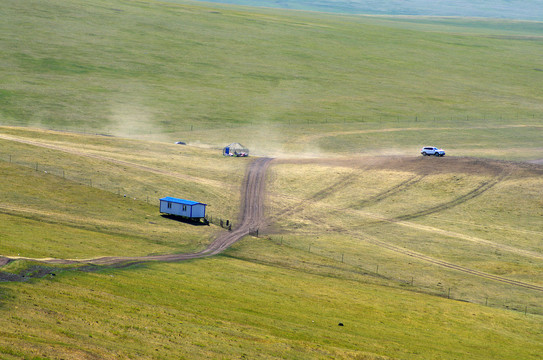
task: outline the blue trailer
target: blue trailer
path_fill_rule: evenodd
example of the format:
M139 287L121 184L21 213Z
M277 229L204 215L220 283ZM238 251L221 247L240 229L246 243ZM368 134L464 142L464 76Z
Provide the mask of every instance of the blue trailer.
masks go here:
M171 197L165 197L160 199L160 212L162 213L184 217L190 219L200 219L205 218L205 213L207 204L202 203L195 201L188 200Z

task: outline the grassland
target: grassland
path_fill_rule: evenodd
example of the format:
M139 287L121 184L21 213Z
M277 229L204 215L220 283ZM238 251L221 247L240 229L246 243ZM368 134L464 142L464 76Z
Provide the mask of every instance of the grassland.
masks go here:
M106 137L91 137L85 145L81 145L79 136L24 130L18 133L43 146L24 144L13 141L3 143L2 150L8 143L11 156L3 152L2 173L9 179L0 191L4 200L1 225L4 235L1 240L5 255L16 255L32 257L94 257L102 255L121 255L147 249L141 254L183 252L204 247L214 234L209 227L186 226L187 232L179 234L177 230L179 223L163 218L156 212L158 198L168 195L201 199L212 204L209 214L236 221L239 199L239 187L243 174L243 161L236 164L217 163L221 153L202 152L210 156L206 159L201 152L198 159L194 160L195 149L174 145L152 144L134 150L135 142L128 140L119 148L119 140ZM142 173L141 167L158 161L162 164ZM46 234L45 239L34 235L42 231ZM75 238L80 246L70 247ZM111 248L111 241L121 244ZM219 177L214 174L224 168ZM23 239L24 247L16 243Z
M530 317L478 306L449 301L352 280L276 267L221 256L213 259L179 264L155 264L122 270L104 271L97 273L71 273L33 283L3 285L4 297L16 311L8 312L3 308L2 347L4 354L19 358L32 354L44 358L230 358L350 358L369 359L402 358L432 359L437 357L482 359L495 358L537 358L541 350L539 321ZM254 251L267 253L281 249L262 245ZM294 255L282 251L281 257ZM300 259L312 261L297 253Z
M476 160L458 159L443 162L432 159L409 159L364 158L350 161L310 161L302 165L295 161L276 166L273 187L277 192L273 240L340 261L361 266L364 270L400 280L407 284L417 282L419 286L435 294L446 295L453 288L457 298L487 304L489 297L495 303L508 304L521 299L540 308L539 292L525 291L488 283L486 279L478 279L445 269L435 269L417 255L428 255L473 269L483 269L487 272L539 284L542 257L541 248L541 170L532 170L501 162L480 163ZM413 250L417 256L404 253L404 249Z
M173 264L148 264L122 268L82 267L79 271L31 262L13 262L1 270L4 278L18 274L35 280L2 284L2 337L0 348L5 357L80 358L231 358L244 356L251 358L489 358L536 358L541 350L540 329L542 308L540 291L522 288L437 266L425 260L390 249L389 245L513 280L540 285L543 254L541 250L541 168L535 165L466 158L365 157L275 160L268 183L270 227L261 229L261 238L249 237L217 258ZM184 191L206 194L210 208L219 216L233 212L239 201L239 190L245 159L222 158L220 152L171 144L18 128L2 128L2 150L16 150L17 155L2 160L2 254L28 257L87 258L108 255L140 255L200 250L221 230L215 226L204 227L163 219L145 195ZM111 188L70 180L69 172L77 172L80 177L110 178L137 195L124 197ZM489 181L493 184L472 198L457 201ZM229 188L216 179L217 168L224 171L222 179L236 179ZM180 179L175 175L189 175L194 164L203 164L192 176ZM408 216L433 207L438 210L419 216ZM46 169L65 168L64 177ZM31 159L41 162L37 172ZM130 167L144 163L146 168Z
M212 216L237 220L241 184L248 159L223 158L219 148L233 141L243 142L256 155L276 155L268 179L267 213L270 221L257 238L249 236L219 256L179 263L144 263L126 267L62 266L17 260L0 269L0 284L0 355L7 359L322 358L397 359L538 359L543 351L542 292L435 264L437 260L519 283L542 286L543 256L541 227L543 176L541 167L523 161L543 159L541 143L541 73L536 55L541 49L543 32L539 23L449 19L383 18L304 13L191 3L56 0L50 1L6 1L0 14L2 75L0 125L0 139L0 255L40 258L82 258L191 252L204 248L222 229L216 226L196 226L159 216L156 199L169 195L205 201ZM417 158L418 147L432 143L446 148L446 158ZM174 145L173 140L186 140L191 146Z
M0 58L6 65L0 70L3 81L0 96L0 124L33 126L61 130L80 131L159 141L186 141L196 145L215 147L239 140L256 154L304 153L313 155L323 152L346 153L400 154L432 142L463 155L473 155L514 160L543 159L542 147L529 145L539 141L543 98L541 87L543 72L535 54L541 51L543 30L539 22L495 20L337 16L264 9L258 10L200 3L173 4L149 2L57 2L9 1L4 4Z
M395 19L287 12L278 10L259 10L195 3L177 4L153 2L56 1L8 1L4 3L1 22L2 73L1 114L3 124L25 124L135 136L152 134L168 138L190 135L190 129L272 124L308 123L378 122L383 119L471 119L484 123L502 118L508 121L541 119L543 94L540 85L543 74L536 54L540 52L543 33L540 23L488 21ZM210 144L204 136L193 139Z

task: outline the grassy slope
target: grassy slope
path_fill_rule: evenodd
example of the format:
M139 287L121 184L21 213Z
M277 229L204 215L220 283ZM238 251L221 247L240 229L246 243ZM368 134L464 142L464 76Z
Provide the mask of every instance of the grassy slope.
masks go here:
M485 272L540 285L543 256L541 245L541 169L528 167L522 165L457 158L431 159L420 158L388 159L380 157L345 160L318 161L307 160L305 164L278 164L272 169L273 211L276 221L270 236L275 242L312 252L333 259L360 266L368 272L372 272L408 283L416 283L418 288L436 294L446 295L452 289L453 297L483 304L490 302L518 309L529 307L539 313L543 310L540 292L517 288L433 266L426 262L389 249L386 245L391 245Z
M540 253L538 221L541 176L516 164L447 158L391 160L367 158L352 160L308 161L304 164L278 163L271 168L269 210L276 222L263 239L249 238L215 259L172 264L151 264L123 269L104 269L90 273L59 270L45 279L2 285L0 354L22 357L185 358L233 357L266 358L471 358L536 358L541 351L540 332L540 294L442 269L380 248L367 239L374 238L453 262L510 278L535 283L541 276L541 260L467 240L469 236ZM184 251L201 247L216 229L169 222L157 215L155 205L75 183L61 177L15 164L2 161L2 251L34 256L78 257ZM160 168L173 156L172 164L191 169L181 155L189 151L193 161L202 162L201 178L214 177L214 170L221 167L239 184L244 165L205 150L158 143L10 128L3 131L9 135L87 152L100 151L112 159L129 157L136 164L156 155L160 160L148 165ZM143 170L129 175L130 168L117 167L105 161L87 162L84 156L0 140L3 147L24 149L26 158L41 155L40 161L59 163L88 174L100 169L101 177L121 178L124 187L136 189L150 183L151 189L164 189L163 181L154 181L155 173ZM422 218L403 221L407 225L372 224L372 216L393 217L450 201L499 174L503 166L515 168L509 177L472 201ZM14 263L1 270L5 272L40 271L32 263ZM453 297L476 302L471 304L442 298L450 286ZM390 191L408 179L419 180L399 192ZM198 191L198 182L184 181L184 187ZM211 187L208 195L225 211L219 195L215 198ZM416 278L413 286L407 285L410 276ZM237 198L227 191L227 198L234 202ZM379 276L373 273L375 265L380 265ZM284 214L284 210L299 207L297 211ZM504 311L504 304L518 312ZM481 306L487 296L490 307ZM530 313L526 316L522 312L527 305ZM445 238L439 231L451 232Z
M537 358L541 352L541 317L541 295L443 270L375 246L371 239L385 240L468 266L528 282L537 282L541 273L541 260L504 249L504 245L540 254L541 177L517 171L474 200L416 219L370 226L372 216L395 217L450 201L496 176L491 170L471 175L459 170L423 176L408 165L377 166L369 164L274 165L270 213L278 214L281 207L309 203L267 230L272 243L249 238L218 258L177 264L155 264L126 269L106 269L92 273L56 271L56 276L34 282L2 284L0 353L7 358L57 357L166 358L254 357L329 358ZM540 30L511 25L513 29L497 30L494 22L477 22L468 28L461 21L414 23L409 19L336 18L324 15L238 10L141 2L8 2L2 15L4 59L8 65L1 97L3 122L173 139L179 138L216 146L236 136L262 145L262 153L281 143L286 151L348 153L403 152L431 139L452 143L457 154L473 145L486 156L542 158L538 139L541 90L533 54L540 50ZM0 140L1 154L31 166L36 162L65 170L68 180L2 162L1 253L62 257L184 251L201 248L216 229L195 228L156 217L156 207L143 199L186 192L213 205L210 210L221 216L235 217L244 163L221 158L217 151L159 143L2 128L2 133L65 149L60 151ZM450 286L455 297L494 307L445 300L428 294L445 295ZM347 203L354 209L339 217L329 203ZM389 191L408 179L419 180L402 192ZM33 264L15 263L2 270L16 272ZM389 127L446 129L390 132ZM70 178L104 188L106 192L71 183ZM502 310L504 306L522 311L528 305L529 315ZM428 69L429 57L444 65ZM117 196L119 185L132 199ZM438 127L432 116L448 119ZM457 127L463 128L457 137L450 134ZM143 170L139 164L164 172ZM14 244L24 238L25 247ZM371 275L379 264L379 276Z
M163 218L157 213L158 199L164 196L174 196L202 201L209 204L208 214L236 221L239 202L239 188L243 174L244 161L226 163L218 151L195 150L188 147L155 143L139 144L133 141L93 136L83 138L75 135L26 130L4 129L3 133L61 148L65 151L0 140L1 167L5 180L0 192L3 202L0 207L2 220L1 226L3 235L0 240L4 254L34 257L92 257L104 255L167 253L192 251L203 247L215 233L216 229L183 224ZM136 167L143 165L164 173L157 173ZM111 242L120 244L111 248ZM22 169L19 164L31 167ZM75 238L78 246L72 246ZM115 160L125 161L119 165ZM39 171L34 171L37 162ZM89 157L97 155L101 158Z
M369 359L398 358L428 359L443 358L497 359L504 358L537 358L542 350L540 322L537 318L381 287L358 281L258 264L220 256L213 259L176 264L155 264L130 269L105 271L97 273L68 273L34 283L3 285L3 302L9 301L11 311L4 306L0 343L0 352L11 353L17 358L32 354L47 358L102 358L106 359L143 358L295 358L299 359L350 358ZM271 253L278 248L261 245L255 251ZM305 261L314 261L300 254L296 254Z
M205 5L179 5L155 2L56 1L8 1L3 8L2 33L3 88L1 95L3 121L25 124L38 124L60 128L95 129L121 134L169 134L197 127L228 123L331 122L378 120L380 116L405 119L443 117L496 119L500 117L511 119L541 116L541 83L543 74L535 54L541 51L541 24L512 23L504 29L501 21L481 21L466 27L459 21L414 23L412 19L395 20L241 9L222 7L217 11Z

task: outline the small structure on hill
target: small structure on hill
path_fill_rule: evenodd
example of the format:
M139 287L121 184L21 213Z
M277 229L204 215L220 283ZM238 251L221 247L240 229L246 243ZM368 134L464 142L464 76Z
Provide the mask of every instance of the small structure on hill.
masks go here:
M245 157L249 156L249 149L248 149L239 143L233 143L223 148L223 155L226 156Z
M207 204L202 203L195 201L188 200L171 197L165 197L160 199L160 212L162 213L179 216L190 219L194 219L198 220L204 218Z

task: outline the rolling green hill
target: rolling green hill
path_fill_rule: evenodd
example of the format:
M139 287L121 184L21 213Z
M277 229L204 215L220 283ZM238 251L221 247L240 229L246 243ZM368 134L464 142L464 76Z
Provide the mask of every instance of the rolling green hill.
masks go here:
M318 123L424 121L439 119L468 120L480 125L503 119L514 123L541 118L543 72L536 54L541 52L543 31L540 23L496 20L389 18L333 15L232 7L197 3L176 4L151 1L136 2L110 1L9 1L3 3L1 31L2 90L0 94L0 122L60 129L86 130L127 136L148 135L170 139L181 136L191 136L190 130L244 126L242 133L259 134L251 125ZM204 134L193 139L208 144Z
M346 16L192 3L145 1L5 1L0 13L1 47L0 126L0 256L71 259L198 252L224 230L217 225L201 226L161 217L157 199L168 194L209 203L208 213L216 218L237 220L244 171L251 158L223 158L220 148L235 140L250 146L251 154L276 156L268 173L266 211L269 223L218 256L175 263L136 263L119 266L57 265L28 260L16 260L0 268L0 357L7 359L203 359L215 358L310 359L538 359L543 351L542 250L543 169L523 161L543 159L541 143L542 77L539 61L543 33L540 23L490 20ZM418 148L432 143L448 151L445 158L419 157Z

